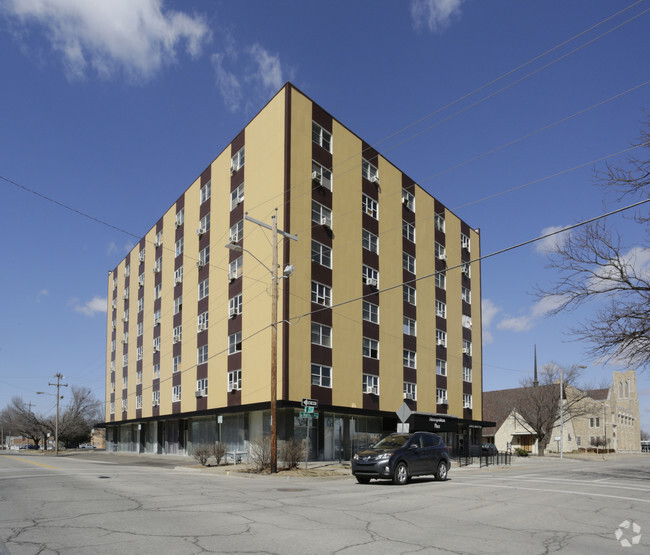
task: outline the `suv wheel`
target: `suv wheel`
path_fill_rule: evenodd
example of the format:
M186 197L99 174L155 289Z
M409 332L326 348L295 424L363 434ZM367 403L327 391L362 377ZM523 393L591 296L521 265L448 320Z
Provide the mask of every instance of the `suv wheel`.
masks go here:
M447 465L444 461L440 461L437 470L435 474L435 479L441 481L443 481L447 479L448 469Z
M397 485L405 485L409 480L408 470L406 465L403 461L397 464L397 465L394 471L393 479L393 483Z

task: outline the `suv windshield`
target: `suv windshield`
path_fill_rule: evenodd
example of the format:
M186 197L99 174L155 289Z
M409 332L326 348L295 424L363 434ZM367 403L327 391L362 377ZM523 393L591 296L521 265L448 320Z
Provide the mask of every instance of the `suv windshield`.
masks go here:
M384 438L375 445L374 444L374 448L379 449L391 449L398 448L402 446L410 439L411 435L391 435Z

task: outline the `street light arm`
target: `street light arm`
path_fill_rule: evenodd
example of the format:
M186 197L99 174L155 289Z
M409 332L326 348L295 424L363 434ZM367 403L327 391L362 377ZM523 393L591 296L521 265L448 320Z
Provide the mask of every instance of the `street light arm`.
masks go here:
M230 250L238 252L245 252L255 259L262 266L273 275L272 269L270 268L249 250L242 247L234 243L229 243L224 246Z

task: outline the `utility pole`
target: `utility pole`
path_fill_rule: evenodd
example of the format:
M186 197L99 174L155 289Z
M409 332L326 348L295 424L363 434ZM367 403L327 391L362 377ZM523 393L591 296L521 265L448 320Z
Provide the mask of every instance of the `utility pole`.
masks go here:
M55 377L57 380L56 384L48 383L48 385L52 386L56 386L57 390L56 397L56 410L55 433L55 456L58 456L58 437L59 415L59 404L60 396L59 392L61 387L66 387L69 385L60 383L64 377L61 373L57 373Z
M560 416L561 424L560 447L560 458L563 459L563 450L564 430L564 426L563 403L563 370L560 366Z

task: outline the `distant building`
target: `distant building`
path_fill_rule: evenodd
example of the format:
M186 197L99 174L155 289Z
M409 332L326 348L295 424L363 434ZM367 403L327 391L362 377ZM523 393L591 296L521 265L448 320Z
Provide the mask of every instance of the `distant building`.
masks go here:
M618 452L641 452L639 405L635 370L629 370L622 372L613 371L612 384L609 388L581 392L569 387L565 394L567 398L572 395L587 395L578 403L580 415L565 421L562 450L566 452L595 449L606 449ZM484 440L492 442L501 450L521 448L536 454L538 450L537 436L530 426L523 422L521 416L515 417L516 397L522 388L484 392L484 418L495 422L497 426L483 429ZM551 439L546 448L546 452L560 452L561 427L558 413L558 422L551 434ZM554 388L559 399L560 391L559 383L537 387Z
M348 458L354 449L397 429L397 411L403 403L422 418L416 421L442 434L452 448L480 443L482 414L481 263L470 261L480 256L480 235L376 151L293 86L287 83L191 184L108 276L106 411L107 449L152 453L190 453L193 445L221 439L232 450L247 450L248 442L270 432L270 284L271 248L268 232L246 218L245 214L269 224L277 206L278 227L300 239L280 241L280 274L288 264L294 267L293 276L280 280L278 367L278 440L306 437L308 419L300 417L302 398L317 400L319 417L310 428L312 458ZM223 247L233 243L240 252Z

